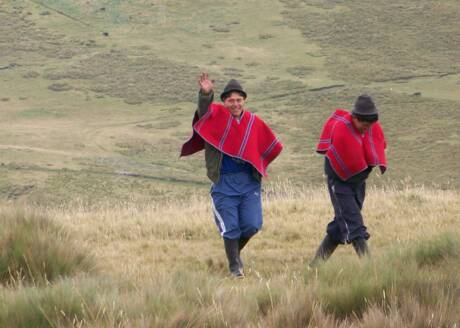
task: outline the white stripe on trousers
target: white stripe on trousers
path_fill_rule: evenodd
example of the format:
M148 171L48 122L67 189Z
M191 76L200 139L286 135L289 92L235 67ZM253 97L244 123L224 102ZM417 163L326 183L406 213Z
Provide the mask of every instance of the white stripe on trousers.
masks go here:
M339 208L340 212L340 216L342 219L345 225L347 234L346 237L346 242L349 242L349 237L350 233L349 230L348 225L344 217L343 216L343 212L342 207L338 198L335 191L335 185L332 185L331 189L332 189L334 197L336 201L336 203Z
M215 216L219 222L222 231L220 233L222 237L226 231L226 228L223 220L220 214L217 210L216 208L213 200L211 196L211 198L212 208Z

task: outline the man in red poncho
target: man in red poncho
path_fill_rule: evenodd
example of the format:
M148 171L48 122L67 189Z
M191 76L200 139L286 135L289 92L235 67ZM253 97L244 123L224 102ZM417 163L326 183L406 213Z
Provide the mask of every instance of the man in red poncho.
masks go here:
M214 87L207 74L203 73L199 80L200 89L198 101L198 107L193 120L193 135L182 147L181 156L187 156L204 149L207 175L212 182L211 192L212 204L216 225L223 239L231 275L235 277L243 277L243 263L240 256L242 250L248 242L260 229L262 225L261 177L266 175L267 165L277 157L282 150L282 146L271 130L260 118L246 110L244 106L247 95L237 80L230 80L220 96L223 104L213 103Z
M370 236L364 223L361 212L365 196L365 182L374 166L379 166L383 174L386 169L386 161L385 152L386 144L383 131L378 121L378 111L371 97L367 95L362 95L357 98L354 108L351 113L344 110L338 109L329 117L323 128L317 148L317 152L325 155L325 170L330 197L334 208L335 218L328 224L326 235L319 247L314 258L310 264L314 266L330 257L339 244L346 244L351 243L359 257L369 255L367 241Z

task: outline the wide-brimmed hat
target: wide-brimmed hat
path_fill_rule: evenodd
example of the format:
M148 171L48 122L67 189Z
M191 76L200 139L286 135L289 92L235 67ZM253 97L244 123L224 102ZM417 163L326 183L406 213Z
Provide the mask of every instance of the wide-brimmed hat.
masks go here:
M370 95L363 94L363 95L358 96L354 105L354 109L352 111L353 114L365 116L370 115L376 115L378 114L378 110L374 103Z
M221 100L224 101L225 96L232 92L238 92L242 94L245 100L247 96L247 95L245 91L243 89L241 85L237 80L233 79L231 79L227 84L224 89L220 96Z

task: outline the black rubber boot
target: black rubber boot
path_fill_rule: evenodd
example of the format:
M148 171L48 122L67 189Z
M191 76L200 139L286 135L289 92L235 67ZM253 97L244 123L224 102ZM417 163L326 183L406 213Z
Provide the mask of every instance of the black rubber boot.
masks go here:
M316 253L314 258L313 259L310 263L310 267L316 267L321 261L325 261L330 257L337 247L338 243L331 238L328 234L326 234Z
M241 237L239 240L239 247L240 253L241 251L249 241L251 237Z
M352 241L352 244L355 250L359 257L370 257L370 253L367 245L367 241L363 238L359 238Z
M250 237L241 237L239 240L239 248L238 257L239 267L241 272L244 273L243 269L244 265L242 260L241 257L241 253L242 249L243 249L250 239Z
M227 257L229 265L229 269L232 276L237 278L241 278L245 275L241 272L240 268L239 259L239 240L237 239L230 239L224 238L224 244Z

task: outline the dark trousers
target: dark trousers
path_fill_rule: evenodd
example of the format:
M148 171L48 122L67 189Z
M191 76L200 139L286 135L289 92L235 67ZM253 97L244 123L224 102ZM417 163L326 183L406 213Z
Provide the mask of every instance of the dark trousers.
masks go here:
M364 223L361 213L365 197L365 180L357 183L348 183L334 178L328 177L327 182L330 196L334 209L334 217L327 227L327 234L335 241L342 244L349 243L361 238L365 240L369 239L370 236Z

